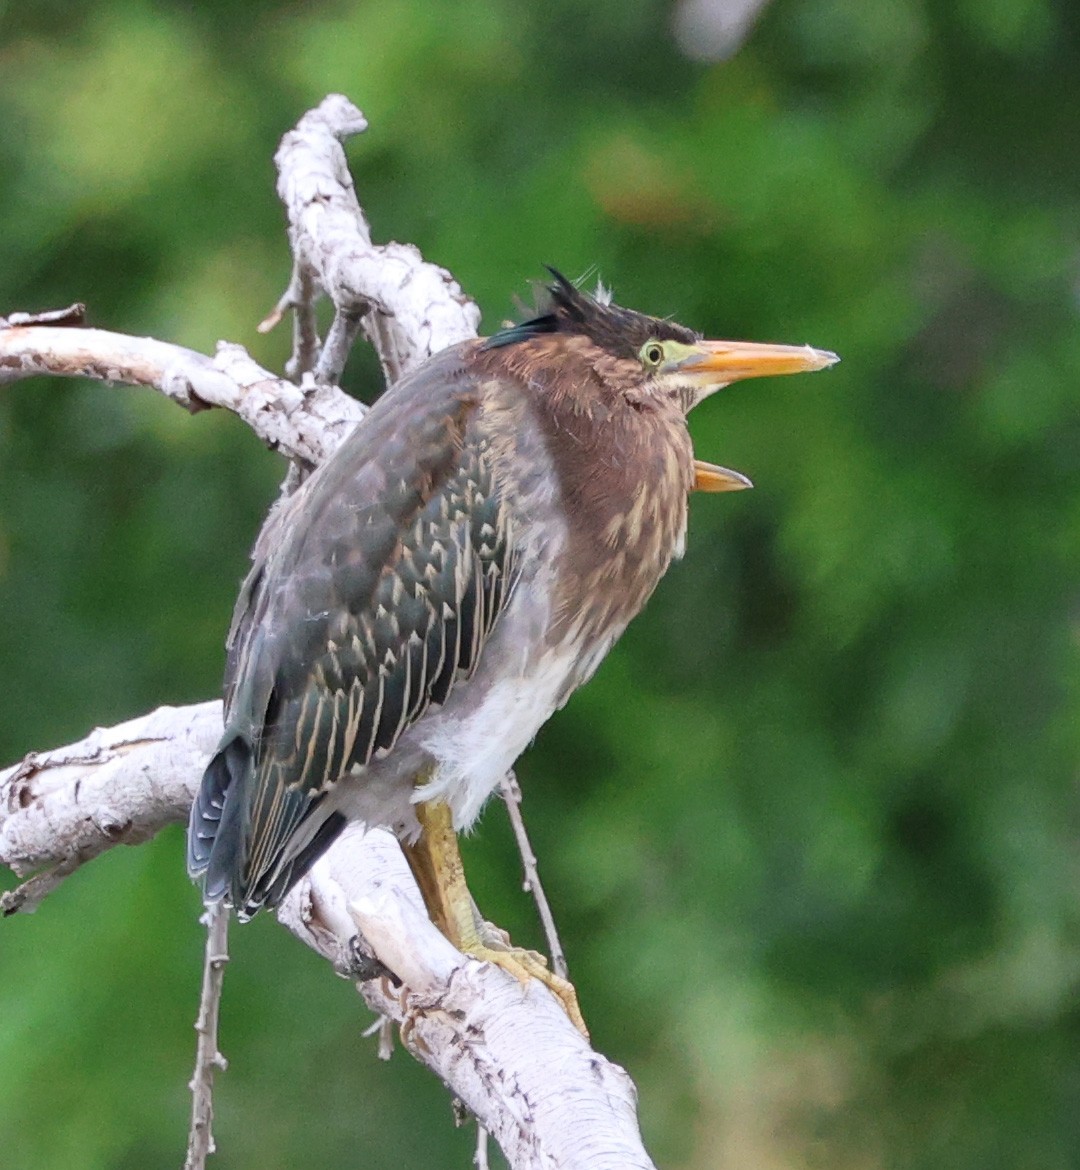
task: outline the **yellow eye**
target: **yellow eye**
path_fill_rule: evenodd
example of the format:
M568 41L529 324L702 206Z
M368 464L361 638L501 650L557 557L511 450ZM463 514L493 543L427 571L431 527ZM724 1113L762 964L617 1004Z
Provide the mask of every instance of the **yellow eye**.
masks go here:
M642 357L646 365L653 366L658 366L664 359L664 351L662 345L657 342L649 342L643 348L642 353Z

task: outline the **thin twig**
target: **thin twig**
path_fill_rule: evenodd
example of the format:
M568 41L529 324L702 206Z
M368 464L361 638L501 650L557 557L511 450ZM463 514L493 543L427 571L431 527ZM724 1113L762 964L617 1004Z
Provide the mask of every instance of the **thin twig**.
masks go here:
M293 302L294 309L293 348L292 356L286 366L286 374L299 383L305 374L313 370L318 358L321 342L319 335L315 304L318 297L318 288L311 274L298 264L296 274L296 290Z
M6 318L0 317L0 327L22 327L46 325L57 326L85 326L86 306L82 302L76 302L62 309L41 311L36 313L12 312Z
M477 1141L473 1160L476 1170L489 1170L489 1159L488 1154L489 1134L485 1127L478 1123L477 1128Z
M393 1033L394 1021L390 1016L382 1014L377 1017L375 1021L362 1032L363 1038L378 1037L377 1054L378 1059L385 1061L390 1060L393 1054Z
M551 910L539 878L537 860L530 843L521 813L521 790L513 771L509 771L500 783L500 793L506 805L524 869L523 890L532 893L546 936L551 957L553 971L563 979L569 979L567 963Z
M384 314L377 310L368 314L361 323L366 337L379 355L388 387L397 382L405 371L406 363L399 352L398 340L389 320Z
M295 257L289 283L274 307L256 327L259 333L269 333L280 323L286 312L293 310L293 351L286 364L286 375L299 384L304 374L312 369L317 358L320 342L317 332L315 307L318 291L306 268Z
M192 1116L185 1170L204 1170L207 1157L216 1150L212 1132L213 1108L213 1085L215 1069L227 1069L227 1062L218 1049L218 1021L225 966L228 961L227 940L229 910L219 901L208 906L202 920L207 928L207 935L199 1013L195 1026L198 1036L195 1070L189 1085L192 1095Z
M12 890L0 894L0 915L6 917L19 912L32 913L46 896L54 890L69 876L86 861L92 859L96 854L85 856L75 853L65 858L41 872L36 874Z
M377 1053L378 1059L385 1062L391 1059L394 1049L394 1021L389 1015L382 1015L379 1021L379 1039Z
M276 327L289 309L294 310L293 327L293 351L285 366L287 376L298 384L305 374L312 370L318 357L320 342L318 335L315 307L318 290L310 272L298 259L294 259L293 270L289 284L274 308L257 326L258 333L267 333Z
M338 385L353 343L360 331L363 318L371 308L365 301L361 307L355 306L339 307L336 311L314 371L315 383L321 385Z

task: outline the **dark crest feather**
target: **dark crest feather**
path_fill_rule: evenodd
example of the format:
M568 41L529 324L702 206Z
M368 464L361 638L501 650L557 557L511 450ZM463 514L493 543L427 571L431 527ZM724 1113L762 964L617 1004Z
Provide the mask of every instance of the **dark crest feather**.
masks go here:
M492 349L514 344L545 334L561 333L587 336L604 350L617 356L633 358L644 344L651 339L674 340L689 344L698 340L697 335L680 324L601 302L580 289L554 268L547 266L554 282L544 288L544 300L536 316L500 331L487 340L485 348Z

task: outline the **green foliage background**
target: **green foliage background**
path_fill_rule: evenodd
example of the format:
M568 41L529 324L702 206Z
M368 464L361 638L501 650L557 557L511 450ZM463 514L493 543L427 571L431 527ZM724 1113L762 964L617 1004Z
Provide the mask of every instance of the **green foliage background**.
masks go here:
M349 153L377 237L409 240L455 273L495 327L548 261L575 275L595 265L623 303L683 320L711 335L807 342L838 350L845 362L830 374L738 386L700 409L692 424L700 454L752 474L754 493L694 499L689 552L591 685L546 729L520 766L527 810L595 1041L637 1079L647 1143L664 1166L1060 1170L1080 1164L1077 853L1080 272L1080 6L1062 0L776 0L740 52L717 64L690 62L675 46L669 4L642 0L311 0L0 2L0 312L88 301L93 323L209 349L226 336L280 369L288 338L253 332L289 277L270 157L281 134L329 90L347 92L372 124ZM191 418L149 392L37 381L0 392L0 761L152 708L216 694L232 597L282 467L236 420L213 412ZM177 1166L185 1134L201 939L177 830L89 865L32 916L0 923L0 1166L84 1169ZM355 994L269 922L237 930L227 983L218 1131L222 1167L469 1165L472 1134L453 1130L445 1091L405 1056L379 1066ZM501 808L492 808L466 850L480 905L523 940L538 941ZM346 381L362 397L379 388L371 356L356 354Z

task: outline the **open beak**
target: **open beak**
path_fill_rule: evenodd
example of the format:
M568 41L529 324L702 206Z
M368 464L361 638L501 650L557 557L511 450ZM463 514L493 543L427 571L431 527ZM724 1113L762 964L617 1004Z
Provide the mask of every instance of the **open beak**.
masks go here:
M793 346L744 342L720 341L702 341L692 347L693 352L679 363L679 371L708 392L741 379L814 371L829 367L839 361L837 354L807 346Z
M697 394L697 401L733 382L748 378L808 372L829 367L839 361L837 354L812 347L725 341L702 341L692 347L692 352L679 363L679 375L694 384ZM695 459L693 491L720 492L743 490L753 486L751 481L741 473Z

